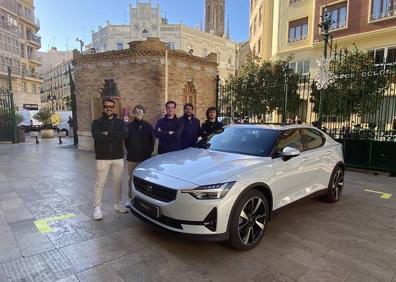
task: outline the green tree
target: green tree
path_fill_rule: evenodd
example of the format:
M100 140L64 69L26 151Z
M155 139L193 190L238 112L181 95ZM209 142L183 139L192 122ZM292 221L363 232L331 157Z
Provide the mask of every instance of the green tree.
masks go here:
M330 69L335 75L335 82L326 89L321 91L322 99L322 114L325 116L335 116L342 117L343 120L349 120L352 114L357 114L361 116L374 113L379 109L383 100L383 96L391 81L389 76L384 73L384 66L375 65L372 58L367 52L360 51L356 48L351 51L344 49L335 54L330 64ZM312 84L311 100L314 104L313 111L319 113L319 101L320 91L316 89L315 81ZM368 76L368 73L379 75L372 76Z
M51 120L52 115L52 111L50 109L42 108L34 115L34 118L38 120L38 121L43 123L43 126L47 128L52 127Z
M284 107L286 75L285 77L285 66L287 66L291 58L269 61L260 60L258 57L252 56L248 58L247 63L241 68L239 76L230 76L226 81L222 89L222 94L220 98L220 105L232 105L234 116L238 118L247 116L256 117L263 120L265 114L276 112L282 114ZM299 76L293 72L288 72L287 76L288 84L288 103L287 111L290 112L297 108L300 102L300 98L297 92ZM222 111L225 107L221 106Z

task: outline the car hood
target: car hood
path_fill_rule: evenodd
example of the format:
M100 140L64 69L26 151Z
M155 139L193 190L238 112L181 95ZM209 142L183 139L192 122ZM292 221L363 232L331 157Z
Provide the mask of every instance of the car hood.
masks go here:
M157 173L177 178L181 180L189 182L196 185L203 185L219 183L235 175L253 167L270 162L270 158L250 156L238 154L213 151L204 149L194 148L189 148L184 150L163 154L147 160L140 164L135 172L142 170L148 170L152 173Z

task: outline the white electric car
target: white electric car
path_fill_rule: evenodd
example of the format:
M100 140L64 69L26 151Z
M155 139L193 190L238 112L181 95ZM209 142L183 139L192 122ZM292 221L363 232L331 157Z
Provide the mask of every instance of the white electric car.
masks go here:
M344 169L342 146L320 130L314 127L298 125L279 126L273 125L244 125L227 126L206 140L202 140L194 147L157 156L143 162L134 170L133 175L131 211L137 216L172 231L206 237L210 239L227 240L236 248L242 250L250 249L257 245L263 236L272 212L284 206L311 195L322 194L327 201L332 202L339 200L343 189Z

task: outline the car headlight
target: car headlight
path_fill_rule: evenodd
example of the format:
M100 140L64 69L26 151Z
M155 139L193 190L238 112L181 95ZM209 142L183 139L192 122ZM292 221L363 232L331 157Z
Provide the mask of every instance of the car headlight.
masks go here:
M224 197L232 187L235 183L235 181L231 182L230 182L215 184L200 186L194 189L184 190L180 191L183 193L187 193L197 199L220 199Z

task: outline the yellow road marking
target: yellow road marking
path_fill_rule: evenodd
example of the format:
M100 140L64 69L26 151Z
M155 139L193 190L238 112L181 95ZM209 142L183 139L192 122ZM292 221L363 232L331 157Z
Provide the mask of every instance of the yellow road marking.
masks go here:
M392 194L378 191L371 190L365 189L364 191L372 193L381 194L381 197L379 197L383 199L387 199L391 198Z
M34 222L35 225L38 230L42 233L47 233L52 232L53 229L52 228L49 224L51 222L58 221L66 219L75 217L76 216L75 214L67 213L68 214L64 214L47 218L35 221Z

